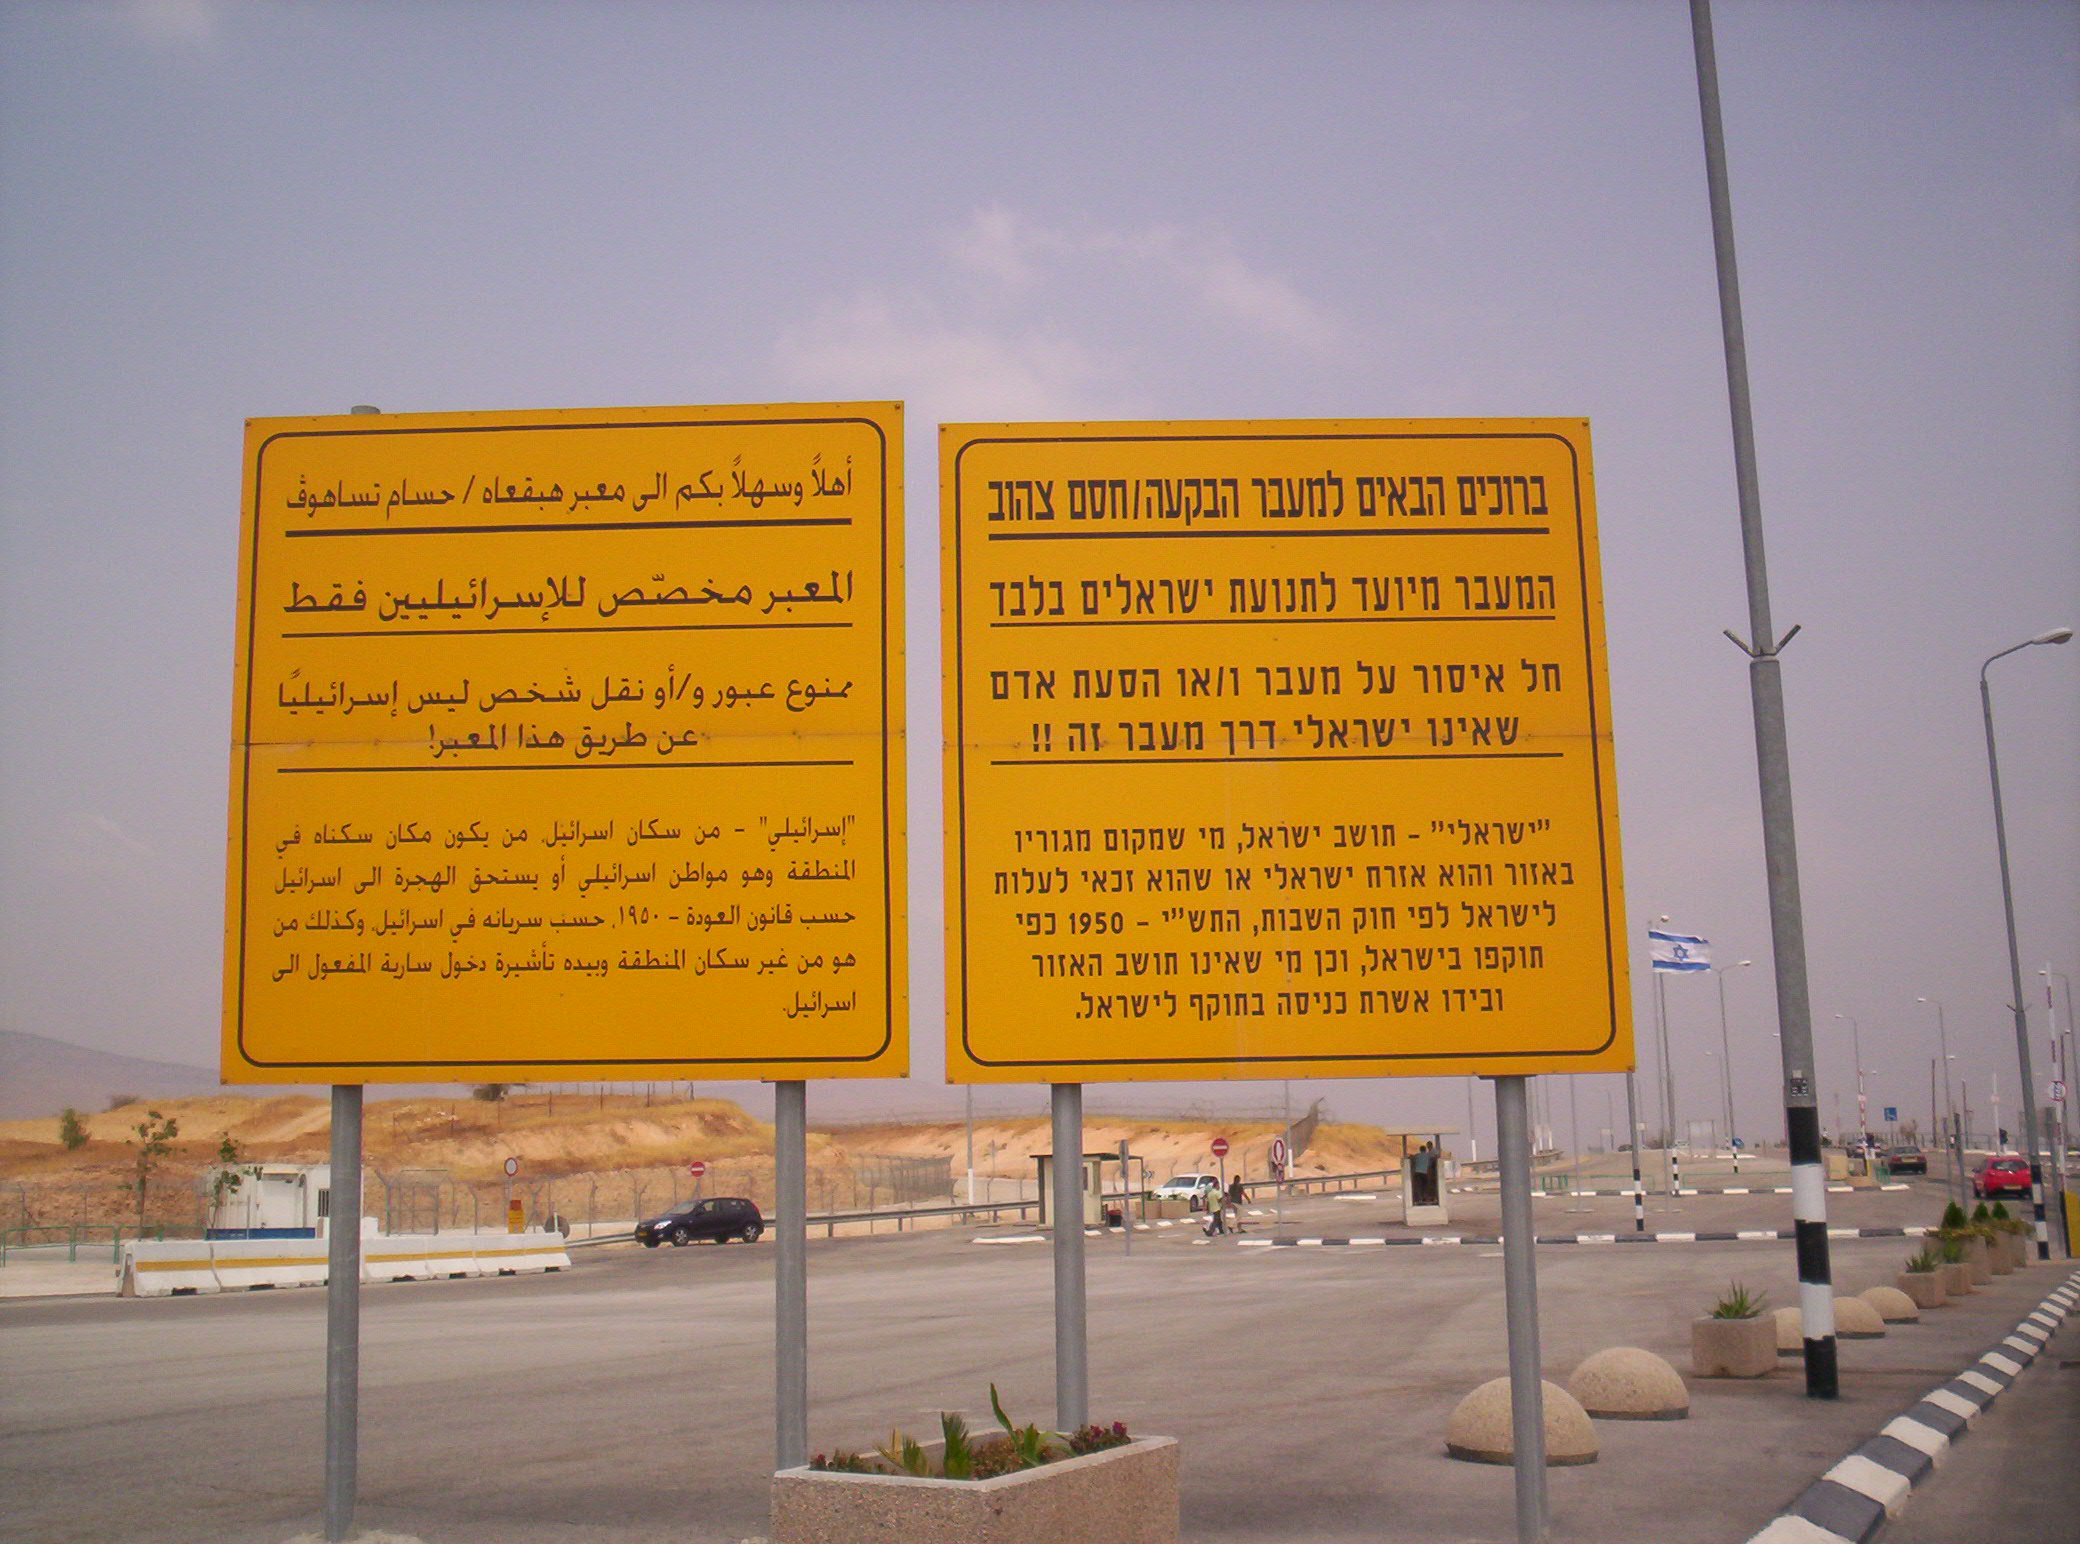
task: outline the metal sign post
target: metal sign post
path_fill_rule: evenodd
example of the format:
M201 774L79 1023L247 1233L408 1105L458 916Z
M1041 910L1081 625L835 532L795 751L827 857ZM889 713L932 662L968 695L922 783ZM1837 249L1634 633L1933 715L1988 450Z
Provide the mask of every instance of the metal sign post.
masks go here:
M352 1527L356 1498L358 1454L358 1383L361 1183L363 1088L359 1085L334 1085L331 1090L330 1181L328 1208L327 1343L325 1386L325 1538L333 1544L346 1539Z
M1082 1199L1082 1087L1077 1084L1056 1084L1051 1087L1053 1158L1053 1246L1056 1346L1056 1422L1058 1430L1073 1431L1088 1423L1088 1360L1085 1251Z
M1518 1075L1495 1078L1504 1246L1505 1292L1517 1525L1520 1544L1533 1544L1545 1538L1547 1509L1542 1381L1530 1182L1531 1152L1527 1127L1526 1079Z
M775 1146L776 1222L775 1309L776 1468L791 1468L808 1462L808 1386L806 1251L806 1083L798 1080L775 1083ZM691 1167L698 1176L706 1167L697 1160Z

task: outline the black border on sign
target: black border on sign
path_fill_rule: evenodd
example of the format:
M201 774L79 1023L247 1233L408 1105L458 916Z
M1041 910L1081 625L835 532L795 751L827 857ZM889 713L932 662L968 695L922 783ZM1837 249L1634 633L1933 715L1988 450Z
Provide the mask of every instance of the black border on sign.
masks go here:
M891 797L889 599L894 581L890 563L889 448L883 424L871 418L843 415L674 418L587 418L524 423L420 425L388 424L374 414L368 427L282 431L268 436L254 450L250 471L253 518L246 615L243 622L245 692L234 729L238 768L238 884L227 904L236 906L238 968L232 984L235 1041L247 1067L286 1072L323 1069L414 1072L492 1068L545 1069L591 1067L639 1069L859 1065L880 1059L895 1041L897 1012L896 973L908 963L897 959L894 938L896 922L894 812ZM865 426L880 446L880 629L884 972L885 1017L881 1042L870 1053L842 1056L805 1055L612 1057L360 1060L338 1057L301 1061L269 1061L253 1057L245 1042L245 993L248 922L246 902L251 804L254 624L258 607L262 463L275 441L385 436L563 432L627 429L810 427ZM669 522L675 529L754 524L798 525L800 520ZM584 529L651 529L666 522L631 523L628 527L594 522ZM450 529L396 527L384 534L439 534ZM561 532L565 526L529 527Z
M1437 1052L1357 1052L1292 1055L1179 1057L989 1058L978 1055L969 1038L967 798L964 665L962 499L961 461L971 449L986 446L1024 445L1337 442L1346 441L1552 440L1566 448L1574 498L1578 591L1582 601L1583 661L1593 666L1595 655L1578 446L1569 437L1552 431L1427 432L1418 431L1289 433L1219 432L1198 434L984 435L962 441L951 460L953 524L951 562L955 657L952 671L955 829L959 933L957 997L962 1051L976 1066L1011 1069L1127 1067L1299 1066L1312 1063L1453 1064L1431 1075L1463 1075L1463 1063L1592 1057L1605 1052L1618 1038L1617 941L1610 929L1612 882L1600 728L1605 717L1594 669L1587 670L1590 715L1589 741L1597 823L1599 895L1606 936L1606 1036L1588 1048ZM1159 529L1145 532L1106 532L1106 539L1167 539L1177 533ZM1354 536L1431 535L1431 527L1415 531L1375 530L1336 533ZM1209 764L1224 764L1227 758L1208 758Z

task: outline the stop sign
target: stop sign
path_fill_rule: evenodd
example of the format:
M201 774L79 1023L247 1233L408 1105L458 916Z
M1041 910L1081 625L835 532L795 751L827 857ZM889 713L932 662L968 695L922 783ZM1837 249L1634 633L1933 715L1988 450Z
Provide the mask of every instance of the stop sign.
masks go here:
M1216 1157L1225 1157L1230 1149L1230 1144L1225 1137L1218 1136L1213 1139L1211 1150Z
M689 1163L689 1174L696 1179L703 1177L707 1170L707 1166L704 1161L696 1159Z

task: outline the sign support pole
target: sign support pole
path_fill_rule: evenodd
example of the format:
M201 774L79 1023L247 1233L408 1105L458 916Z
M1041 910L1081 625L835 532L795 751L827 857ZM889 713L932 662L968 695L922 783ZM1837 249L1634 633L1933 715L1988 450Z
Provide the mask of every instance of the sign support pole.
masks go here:
M325 1396L325 1538L333 1544L347 1538L352 1526L357 1491L360 1246L363 1086L335 1085L331 1088L330 1185L328 1208L327 1341Z
M1547 1537L1546 1460L1543 1423L1543 1396L1530 1183L1531 1158L1526 1109L1526 1080L1522 1075L1495 1078L1504 1244L1505 1293L1518 1544L1538 1544Z
M1053 1251L1056 1346L1056 1424L1058 1430L1073 1431L1088 1423L1088 1365L1085 1255L1082 1198L1082 1084L1052 1084L1051 1091L1053 1161Z
M794 1079L775 1083L776 1245L775 1288L776 1468L804 1466L808 1460L808 1413L806 1229L806 1082Z
M1634 1073L1628 1069L1625 1075L1628 1115L1628 1146L1630 1150L1635 1233L1644 1233L1644 1192L1640 1153L1641 1141L1636 1099L1636 1086Z
M1122 1201L1121 1212L1123 1255L1131 1255L1131 1237L1134 1225L1132 1206L1131 1181L1129 1167L1129 1143L1124 1138L1119 1144L1119 1150L1122 1179Z

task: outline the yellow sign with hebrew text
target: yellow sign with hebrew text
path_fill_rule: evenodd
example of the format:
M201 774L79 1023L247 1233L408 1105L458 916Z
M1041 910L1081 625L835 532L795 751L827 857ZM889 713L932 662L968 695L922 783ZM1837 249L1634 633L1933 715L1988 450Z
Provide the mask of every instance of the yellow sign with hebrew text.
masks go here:
M949 425L941 427L949 1080L978 1082L1600 1072L1632 1065L1616 800L1588 430L1582 420Z
M898 1076L907 1071L904 881L901 412L893 403L265 419L247 424L229 835L222 1074L227 1082L381 1083L397 1081Z

